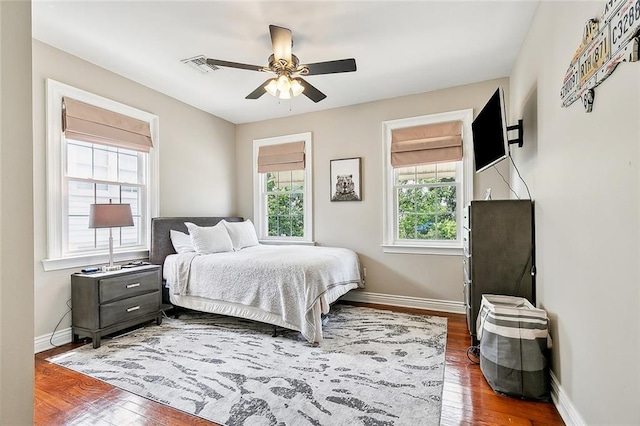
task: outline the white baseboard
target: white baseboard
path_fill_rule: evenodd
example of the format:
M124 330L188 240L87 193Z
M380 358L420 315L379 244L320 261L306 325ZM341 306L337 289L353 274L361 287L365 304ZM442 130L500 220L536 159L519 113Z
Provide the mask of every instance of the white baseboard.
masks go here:
M407 296L402 296L382 294L363 291L351 291L342 297L343 300L358 302L377 304L419 309L444 312L465 314L464 302L420 298ZM34 344L35 354L72 341L71 328L56 331L51 339L51 334L43 335L35 338ZM50 339L53 342L52 346Z
M563 420L567 426L586 426L587 424L581 416L560 384L558 380L552 371L550 371L551 385L551 396L554 404Z
M364 291L352 291L340 298L343 300L358 302L387 305L394 306L444 312L465 314L465 306L463 302L452 301L421 298L416 297L393 295L383 294Z
M52 334L43 335L35 338L34 341L34 352L37 353L42 352L46 350L54 348L56 346L72 342L72 336L71 327L65 329L57 331ZM53 345L50 343L53 342Z

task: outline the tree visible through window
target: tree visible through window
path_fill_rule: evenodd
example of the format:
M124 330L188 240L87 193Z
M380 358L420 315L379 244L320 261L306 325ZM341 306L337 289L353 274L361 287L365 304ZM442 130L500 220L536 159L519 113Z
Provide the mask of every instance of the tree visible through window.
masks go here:
M295 237L304 237L304 183L305 174L304 170L295 170L293 171L267 172L266 177L267 215L268 231L268 236Z
M253 140L254 180L254 223L258 237L262 241L276 244L284 242L295 244L309 244L313 241L312 170L312 136L310 132Z
M397 233L399 240L456 240L458 235L457 222L457 194L458 190L457 173L458 162L442 163L398 168L394 170L397 207L398 226Z
M388 253L399 253L449 255L462 255L463 243L462 234L463 206L471 200L473 192L473 141L472 128L473 110L467 109L387 121L383 122L383 170L384 174L383 197L384 201L383 220L383 252Z

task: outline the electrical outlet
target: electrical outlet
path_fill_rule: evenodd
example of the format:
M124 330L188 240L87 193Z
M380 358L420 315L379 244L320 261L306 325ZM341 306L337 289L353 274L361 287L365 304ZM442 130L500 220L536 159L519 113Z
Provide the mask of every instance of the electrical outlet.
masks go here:
M365 279L367 275L367 269L365 268L363 268L363 273Z

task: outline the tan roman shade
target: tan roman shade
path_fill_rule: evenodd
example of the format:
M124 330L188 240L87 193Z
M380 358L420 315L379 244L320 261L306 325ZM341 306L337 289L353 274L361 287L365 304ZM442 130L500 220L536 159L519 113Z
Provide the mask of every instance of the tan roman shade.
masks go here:
M147 152L153 147L151 136L150 126L148 122L140 120L66 97L63 100L63 131L67 138L113 146L126 149Z
M462 121L452 121L433 124L392 130L391 163L394 168L461 160L463 156L462 147Z
M304 153L305 145L304 141L274 145L260 146L258 156L258 172L261 173L282 171L299 170L305 169L305 155Z

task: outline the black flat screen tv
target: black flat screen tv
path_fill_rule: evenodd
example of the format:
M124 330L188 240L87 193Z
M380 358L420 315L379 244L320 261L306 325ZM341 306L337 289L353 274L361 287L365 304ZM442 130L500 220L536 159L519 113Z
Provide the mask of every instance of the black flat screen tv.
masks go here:
M499 87L491 97L472 123L475 168L476 174L494 165L504 159L508 157L508 141L503 89Z

